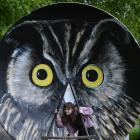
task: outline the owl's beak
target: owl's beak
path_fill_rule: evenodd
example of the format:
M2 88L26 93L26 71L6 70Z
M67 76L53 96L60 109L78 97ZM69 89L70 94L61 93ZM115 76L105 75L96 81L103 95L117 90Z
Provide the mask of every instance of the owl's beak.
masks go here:
M66 88L66 90L64 94L64 97L63 98L65 103L68 102L75 103L75 100L73 95L72 90L69 84L68 84Z

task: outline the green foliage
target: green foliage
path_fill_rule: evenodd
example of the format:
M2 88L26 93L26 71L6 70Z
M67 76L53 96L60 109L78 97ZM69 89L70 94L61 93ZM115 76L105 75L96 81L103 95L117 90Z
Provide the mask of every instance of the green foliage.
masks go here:
M116 17L123 23L127 26L127 27L132 33L136 38L138 41L139 43L140 41L140 17L139 19L140 15L140 1L138 0L122 0L124 1L120 0L101 0L105 2L101 4L102 3L97 4L97 7L99 7L107 11Z
M10 27L19 19L24 16L28 14L32 11L43 6L54 3L63 2L78 2L92 5L102 9L110 13L116 17L128 27L128 28L140 43L140 1L140 0L97 0L54 0L0 0L0 37L4 36L3 35L8 29Z
M139 140L140 138L140 128L135 128L133 129L132 129L129 136L130 140Z
M22 17L28 14L33 10L48 4L49 3L51 3L51 1L47 0L48 1L44 0L0 0L0 37L2 37L2 36L8 29L10 27L18 20Z

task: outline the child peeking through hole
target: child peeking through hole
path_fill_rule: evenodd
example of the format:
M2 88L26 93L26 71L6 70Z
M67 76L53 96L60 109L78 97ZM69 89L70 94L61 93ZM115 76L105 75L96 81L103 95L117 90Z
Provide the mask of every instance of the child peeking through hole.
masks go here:
M55 111L56 115L55 121L57 126L57 127L61 128L62 127L66 127L69 133L69 136L75 136L75 134L78 130L78 136L87 136L87 133L88 132L89 135L95 135L95 130L93 126L94 126L93 122L90 117L93 113L93 109L90 107L81 107L77 108L73 103L69 102L65 103L63 107L63 112L61 117L58 110ZM86 132L85 128L86 130L87 128L87 132Z

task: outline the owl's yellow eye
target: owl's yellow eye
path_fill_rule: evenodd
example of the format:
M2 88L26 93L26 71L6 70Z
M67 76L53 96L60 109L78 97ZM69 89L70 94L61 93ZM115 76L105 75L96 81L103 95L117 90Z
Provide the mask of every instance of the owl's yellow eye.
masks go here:
M32 74L32 80L35 85L43 87L46 86L48 86L52 83L53 79L53 73L50 67L46 64L40 64L38 65L33 69Z
M103 81L103 74L102 70L98 67L94 65L89 65L85 67L82 71L82 80L85 86L87 86L89 88L95 88L99 86Z

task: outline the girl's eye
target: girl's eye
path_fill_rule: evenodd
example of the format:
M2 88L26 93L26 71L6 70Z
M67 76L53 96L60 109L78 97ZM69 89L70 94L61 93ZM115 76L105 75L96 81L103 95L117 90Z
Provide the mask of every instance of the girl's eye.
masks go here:
M102 70L98 67L94 65L90 64L92 65L89 65L85 67L84 68L82 71L82 81L85 86L89 88L95 88L99 86L103 81L103 74Z
M52 83L53 79L53 73L50 67L48 66L50 65L44 64L40 64L36 66L35 66L32 72L32 80L35 85L43 87L48 86Z

